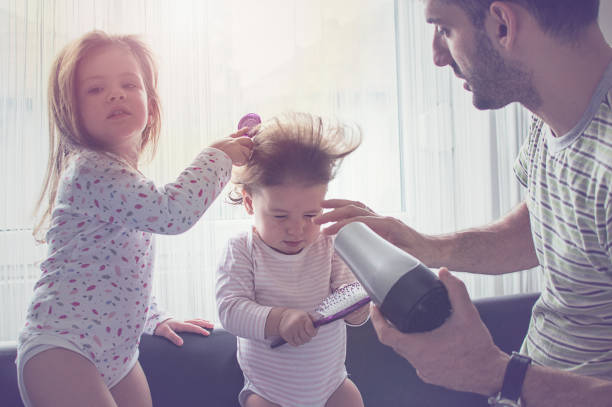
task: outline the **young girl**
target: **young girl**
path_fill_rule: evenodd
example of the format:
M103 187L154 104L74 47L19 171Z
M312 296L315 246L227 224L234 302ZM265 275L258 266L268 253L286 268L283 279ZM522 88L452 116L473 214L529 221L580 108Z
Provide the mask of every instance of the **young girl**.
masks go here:
M324 126L322 120L302 113L266 122L253 129L254 139L253 153L247 165L232 174L236 188L230 197L235 203L242 203L254 220L253 229L230 239L217 273L216 299L223 327L238 337L237 357L244 374L245 385L239 396L241 407L275 406L338 406L357 407L363 405L359 391L347 375L345 367L346 339L345 323L341 320L315 329L311 314L322 300L341 285L355 281L354 277L334 251L332 238L323 235L311 220L321 212L321 203L341 159L356 149L360 142L343 129ZM365 306L345 318L350 324L362 324L369 316L369 307ZM270 343L280 335L288 344L271 350Z
M183 342L176 332L197 332L206 335L210 324L205 320L177 321L158 309L151 295L154 256L153 233L176 234L186 231L198 220L229 180L232 164L246 163L253 141L243 136L245 129L202 150L174 182L158 188L138 171L138 162L145 147L155 151L160 127L160 105L157 93L157 69L148 48L134 36L112 36L98 31L89 33L65 48L54 62L49 83L50 159L40 203L48 194L48 206L35 232L39 231L50 220L46 241L49 246L49 255L41 265L42 275L36 284L25 327L19 337L17 364L20 393L26 406L150 406L152 402L146 378L138 362L138 344L142 333L161 335L179 345Z

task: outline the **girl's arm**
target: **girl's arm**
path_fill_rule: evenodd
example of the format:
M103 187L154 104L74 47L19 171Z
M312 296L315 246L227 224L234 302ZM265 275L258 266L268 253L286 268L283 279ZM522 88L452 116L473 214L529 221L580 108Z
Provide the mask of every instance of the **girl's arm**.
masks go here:
M216 291L216 300L220 319L224 328L233 334L240 337L263 340L266 338L266 322L273 307L259 305L255 300L254 283L254 267L247 246L247 239L245 235L230 240L221 259L217 272Z
M137 171L123 163L101 154L92 153L79 157L73 173L66 174L71 178L65 186L56 210L64 210L71 215L78 214L104 222L153 233L168 234L176 234L184 232L193 226L220 193L231 176L232 160L222 151L206 147L178 177L174 182L158 187L150 180Z

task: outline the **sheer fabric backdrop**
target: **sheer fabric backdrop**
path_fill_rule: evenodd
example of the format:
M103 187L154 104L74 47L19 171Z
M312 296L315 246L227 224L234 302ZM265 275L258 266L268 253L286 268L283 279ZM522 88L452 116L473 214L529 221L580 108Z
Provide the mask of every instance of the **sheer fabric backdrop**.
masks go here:
M512 174L512 164L527 127L527 113L515 104L495 113L474 110L470 97L449 69L439 69L432 64L431 41L433 27L425 24L421 2L414 0L265 0L255 1L149 0L125 1L81 0L0 0L0 190L0 340L14 340L22 324L33 285L40 273L37 263L45 256L45 247L36 245L31 235L33 206L42 181L47 157L46 87L50 64L65 43L94 28L114 33L140 33L158 55L163 113L163 128L158 155L141 170L159 183L170 182L203 146L234 131L239 117L248 112L258 112L264 119L286 111L305 111L361 126L364 144L345 161L336 180L331 183L329 197L359 199L380 213L398 217L420 231L430 233L445 232L486 223L507 212L520 201L520 189ZM158 236L154 292L164 307L182 319L197 316L217 320L214 298L214 278L217 261L228 238L251 225L244 209L227 204L224 193L193 229L180 236ZM474 298L538 290L538 272L524 272L498 278L461 274Z

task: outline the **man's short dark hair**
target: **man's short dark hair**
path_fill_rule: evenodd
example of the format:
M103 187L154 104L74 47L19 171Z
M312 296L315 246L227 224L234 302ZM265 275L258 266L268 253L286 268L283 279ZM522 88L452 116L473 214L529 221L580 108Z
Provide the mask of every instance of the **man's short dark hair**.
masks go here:
M543 31L555 37L569 41L575 40L584 28L597 21L599 10L599 0L502 0L500 1L518 4L527 10L538 22ZM448 3L454 4L465 10L477 28L482 28L490 6L495 0L442 0Z

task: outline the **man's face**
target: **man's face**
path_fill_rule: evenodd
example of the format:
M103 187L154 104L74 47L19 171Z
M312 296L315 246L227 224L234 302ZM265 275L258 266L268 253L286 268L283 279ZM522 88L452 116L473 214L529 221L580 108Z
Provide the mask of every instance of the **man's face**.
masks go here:
M438 0L425 0L425 11L427 22L435 25L435 29L433 41L433 53L434 63L439 66L450 65L458 78L465 80L464 88L473 93L473 105L479 109L497 109L513 102L519 102L528 107L536 107L539 103L539 97L532 84L530 75L519 63L505 59L496 49L484 29L480 29L475 27L468 16L459 6Z

